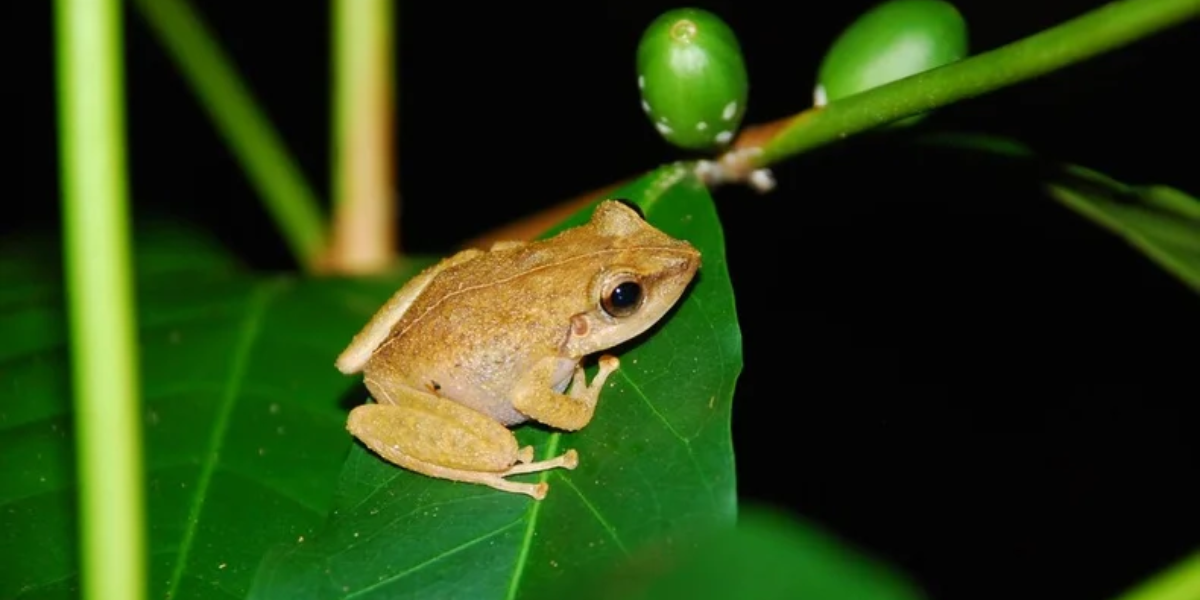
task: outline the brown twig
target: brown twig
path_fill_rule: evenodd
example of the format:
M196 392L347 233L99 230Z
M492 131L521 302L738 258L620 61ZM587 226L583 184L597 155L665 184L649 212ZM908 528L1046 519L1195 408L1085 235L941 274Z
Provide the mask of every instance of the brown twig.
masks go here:
M558 203L532 214L510 222L463 243L462 248L471 247L485 249L497 241L512 240L528 241L533 239L553 226L590 203L620 188L635 179L631 177Z

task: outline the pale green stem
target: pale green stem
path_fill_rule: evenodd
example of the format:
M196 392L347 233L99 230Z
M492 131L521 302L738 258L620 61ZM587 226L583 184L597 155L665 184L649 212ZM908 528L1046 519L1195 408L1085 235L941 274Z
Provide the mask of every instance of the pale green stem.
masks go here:
M275 221L297 261L305 268L311 270L317 268L326 249L326 226L318 198L304 179L302 172L238 75L233 65L200 17L184 0L135 0L135 4L166 48L235 155Z
M864 92L833 101L824 108L803 112L763 146L762 153L749 159L753 167L765 167L792 156L886 123L1019 83L1115 49L1173 26L1179 25L1200 15L1200 0L1121 0L1103 6L1072 20L1002 47L949 65L905 78ZM1187 60L1179 56L1181 70L1186 68Z
M332 239L327 265L330 270L341 272L375 272L389 265L395 258L398 204L395 176L395 138L394 0L332 0L333 90L332 117L334 213Z
M58 110L67 306L69 320L80 521L82 598L93 600L141 600L146 594L146 542L135 318L132 286L126 170L121 13L118 0L56 0L55 11Z

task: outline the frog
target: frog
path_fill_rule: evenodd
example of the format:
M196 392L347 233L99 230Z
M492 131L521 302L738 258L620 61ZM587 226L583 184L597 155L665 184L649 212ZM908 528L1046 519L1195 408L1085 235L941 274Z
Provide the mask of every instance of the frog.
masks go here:
M550 489L547 482L530 483L508 480L509 476L578 467L578 452L571 448L557 456L536 461L532 445L520 446L511 428L532 421L566 432L579 431L592 421L603 385L621 363L609 350L646 332L675 307L699 269L701 254L690 242L672 237L650 224L632 202L613 199L598 202L587 222L540 241L498 241L487 249L465 248L418 273L389 298L336 359L335 367L345 375L360 373L373 401L352 408L345 425L351 435L380 457L397 466L429 477L481 485L542 500ZM600 353L597 371L589 384L583 366L584 358Z

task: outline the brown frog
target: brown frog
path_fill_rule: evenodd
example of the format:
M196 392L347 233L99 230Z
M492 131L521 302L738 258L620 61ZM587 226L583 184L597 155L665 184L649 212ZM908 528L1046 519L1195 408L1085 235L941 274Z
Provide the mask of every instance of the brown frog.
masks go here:
M683 293L700 265L700 254L693 246L660 232L622 202L610 200L598 204L589 222L538 242L498 242L487 251L466 249L421 272L393 295L335 361L344 374L360 372L377 403L358 406L349 415L347 429L380 456L397 465L430 476L491 486L500 490L544 498L548 485L507 481L506 476L577 466L578 456L574 449L547 460L534 461L533 446L520 448L509 427L532 419L561 430L576 431L591 422L604 381L620 365L616 356L602 355L598 372L589 386L580 362L584 356L613 347L644 332L667 313Z

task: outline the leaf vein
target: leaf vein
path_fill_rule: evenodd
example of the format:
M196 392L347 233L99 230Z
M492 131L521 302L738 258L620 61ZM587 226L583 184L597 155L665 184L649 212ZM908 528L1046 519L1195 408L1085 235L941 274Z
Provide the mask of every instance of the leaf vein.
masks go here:
M525 516L528 520L513 573L506 596L507 600L513 600L516 596L523 573L527 562L542 501L533 501ZM556 454L561 434L556 432L548 437L546 451L543 456L543 460L549 459ZM548 478L551 471L542 471L538 478L539 482L545 482Z
M484 497L484 494L466 497L450 499L425 505L420 505L405 514L392 518L386 523L375 528L368 535L360 537L356 543L361 544L371 540L395 526L402 521L411 517L419 512L424 512L445 506L452 505L468 501L474 501ZM340 550L329 555L331 559L341 555L351 550L354 546L348 545ZM347 512L353 512L353 510Z
M657 418L661 421L668 431L690 449L690 439L682 435L666 418L649 399L648 397L625 371L618 371L629 386L634 391L636 396L640 398Z
M563 473L558 473L560 479L570 487L585 505L618 547L625 555L629 555L628 550L617 534L615 528L605 519L594 505L589 501L578 487Z
M343 597L343 600L348 600L389 584L445 558L466 550L471 547L497 536L518 525L522 519L517 519L510 523L488 533L476 537L428 559L397 574L388 577L371 585L355 591Z
M628 383L637 396L645 403L671 433L683 443L684 449L697 473L698 477L710 498L715 504L716 498L708 477L705 476L705 472L695 454L690 439L683 436L673 427L663 414L659 412L649 398L625 372L621 371L621 375Z
M218 458L245 373L251 350L258 337L261 325L269 304L280 288L279 281L274 281L258 287L246 303L246 315L242 325L243 333L233 352L228 380L210 440L206 463L202 464L183 537L180 544L180 552L172 573L166 597L174 597L181 582L209 486L216 469Z

